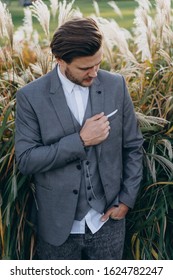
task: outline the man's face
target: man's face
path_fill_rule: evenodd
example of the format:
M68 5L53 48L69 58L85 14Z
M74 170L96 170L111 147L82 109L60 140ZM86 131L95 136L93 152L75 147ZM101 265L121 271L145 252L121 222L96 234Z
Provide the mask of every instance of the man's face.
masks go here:
M101 48L92 56L88 56L76 58L69 64L68 64L64 61L61 59L57 59L61 71L63 75L65 75L68 79L74 83L84 87L88 87L92 84L95 77L97 77L97 73L102 59L102 48Z

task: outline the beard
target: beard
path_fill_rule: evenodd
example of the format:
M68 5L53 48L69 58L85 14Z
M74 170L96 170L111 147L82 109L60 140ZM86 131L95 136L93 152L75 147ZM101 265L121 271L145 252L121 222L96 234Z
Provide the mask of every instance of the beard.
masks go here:
M93 82L94 78L88 77L81 79L79 79L73 75L71 71L70 71L68 67L65 70L65 74L68 79L75 84L76 84L83 87L89 87Z

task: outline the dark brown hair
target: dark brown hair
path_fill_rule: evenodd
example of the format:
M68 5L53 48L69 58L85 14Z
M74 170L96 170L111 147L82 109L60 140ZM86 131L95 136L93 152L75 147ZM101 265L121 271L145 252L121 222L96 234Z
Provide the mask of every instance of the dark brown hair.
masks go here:
M102 44L102 35L96 23L93 19L89 18L77 18L68 21L64 24L58 28L53 37L52 41L50 45L52 52L56 58L63 59L67 63L71 63L74 58L86 56L91 56L95 54L100 48Z

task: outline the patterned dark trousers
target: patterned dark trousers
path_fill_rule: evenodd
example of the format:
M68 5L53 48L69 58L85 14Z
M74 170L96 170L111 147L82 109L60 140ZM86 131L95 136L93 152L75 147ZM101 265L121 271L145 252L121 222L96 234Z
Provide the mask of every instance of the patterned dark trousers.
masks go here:
M102 227L99 231L94 234L91 233L90 229L86 226L86 230L85 234L70 234L67 240L63 244L59 246L55 246L48 243L43 240L39 237L38 238L37 251L39 259L44 260L105 260L118 260L122 259L124 245L125 233L125 219L119 220L115 220L109 219Z

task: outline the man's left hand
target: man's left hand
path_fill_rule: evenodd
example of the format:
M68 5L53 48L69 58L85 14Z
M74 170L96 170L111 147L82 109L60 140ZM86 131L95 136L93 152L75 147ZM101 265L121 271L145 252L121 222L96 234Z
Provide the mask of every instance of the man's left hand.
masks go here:
M112 207L108 210L107 211L102 217L101 220L102 221L104 222L105 221L109 218L111 218L115 220L119 220L124 218L126 215L129 209L129 207L122 203L121 203L117 206L119 207L112 206L114 207Z

